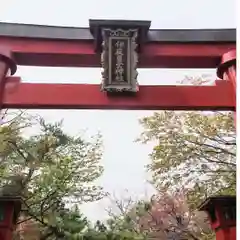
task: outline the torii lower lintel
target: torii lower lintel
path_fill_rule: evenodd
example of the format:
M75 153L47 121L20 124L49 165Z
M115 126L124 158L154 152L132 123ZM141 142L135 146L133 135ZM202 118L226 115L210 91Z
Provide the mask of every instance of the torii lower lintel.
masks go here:
M226 81L217 80L215 86L140 86L139 92L136 93L136 95L127 97L119 96L108 97L107 94L99 90L99 85L87 84L39 84L21 83L19 78L13 77L8 78L3 103L4 108L45 109L104 109L139 110L210 110L235 110L235 103L232 97L232 86L230 82Z

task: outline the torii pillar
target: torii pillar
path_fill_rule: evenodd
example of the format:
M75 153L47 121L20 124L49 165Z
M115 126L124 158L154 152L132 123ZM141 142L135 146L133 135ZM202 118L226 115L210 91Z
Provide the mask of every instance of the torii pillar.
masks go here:
M21 202L22 202L20 197L8 196L1 196L0 199L0 239L3 240L12 240L13 236L13 232L15 229L18 217L21 210Z
M215 231L216 235L216 240L236 240L236 196L214 196L216 197L211 197L205 200L198 209L201 211L204 211L208 213L209 218L212 229Z
M221 79L228 81L230 81L232 85L232 94L235 104L235 118L234 116L235 125L236 127L236 49L233 50L226 53L222 56L221 63L218 68L217 71L217 76Z
M206 200L199 208L200 211L206 211L208 214L212 229L216 232L216 240L236 240L236 196L217 196L215 197L211 197ZM235 111L234 115L235 127L236 125L236 50L233 50L226 53L222 56L221 63L217 70L217 76L221 79L226 81L230 81L232 85L232 94L235 104Z
M17 197L0 197L0 239L3 240L12 240L12 236L21 207L21 199ZM6 79L9 75L13 75L16 71L17 67L15 63L12 58L10 49L5 48L1 48L0 51L0 112L2 109L2 103L4 91L5 89Z
M6 47L2 48L0 48L0 112L2 109L3 98L6 82L6 78L10 75L16 74L15 73L17 69L17 66L12 57L12 55L11 50Z

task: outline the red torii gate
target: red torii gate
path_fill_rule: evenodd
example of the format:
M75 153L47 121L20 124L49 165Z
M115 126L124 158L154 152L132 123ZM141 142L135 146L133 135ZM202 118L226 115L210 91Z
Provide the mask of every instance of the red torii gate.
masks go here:
M90 20L90 28L78 28L43 26L5 23L0 23L0 77L1 85L0 98L1 108L50 109L97 109L158 110L164 109L173 110L236 110L236 29L186 30L149 30L151 21ZM16 65L39 66L72 67L103 67L102 92L99 85L81 84L41 84L21 83L21 77L10 77L6 75L10 68L12 76L16 71ZM224 80L216 80L214 86L138 86L137 79L137 67L142 68L217 68L217 76Z
M235 100L234 96L235 88L229 81L216 81L216 86L140 86L139 90L134 97L119 96L111 97L100 90L100 85L77 84L39 84L21 83L19 77L10 77L6 82L19 81L14 91L5 91L1 107L8 108L49 108L98 109L146 109L157 110L161 109L182 110L235 110ZM139 21L90 21L92 32L102 26L122 28L136 28L141 30L139 43L140 47L138 68L216 68L220 64L221 56L236 48L236 29L214 30L148 30L151 22ZM97 47L99 38L97 34L91 34L90 29L82 28L55 27L31 25L0 23L0 47L8 50L8 57L12 56L18 65L39 66L78 67L101 67L100 54ZM15 67L12 63L12 73L16 72ZM218 75L222 77L222 70ZM161 79L157 80L161 85Z

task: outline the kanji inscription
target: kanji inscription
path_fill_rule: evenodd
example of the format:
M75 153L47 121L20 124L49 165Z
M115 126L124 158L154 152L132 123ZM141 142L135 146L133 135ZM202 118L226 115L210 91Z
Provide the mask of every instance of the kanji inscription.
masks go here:
M136 68L137 66L138 58L136 50L137 46L136 40L138 36L138 30L133 29L131 30L125 30L119 29L115 30L107 29L103 29L102 32L103 39L101 59L103 71L102 74L102 90L106 91L115 92L138 92L137 76L137 72Z

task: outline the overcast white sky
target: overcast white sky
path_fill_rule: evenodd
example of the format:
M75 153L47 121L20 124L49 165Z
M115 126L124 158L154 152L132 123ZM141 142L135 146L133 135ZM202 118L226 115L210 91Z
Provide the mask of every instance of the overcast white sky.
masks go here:
M6 22L47 25L87 27L89 18L96 19L116 19L151 20L152 24L151 28L170 28L174 29L185 28L231 28L236 27L236 8L234 0L170 0L166 1L160 0L137 1L124 0L120 1L112 0L90 0L86 1L74 0L43 0L39 1L27 0L0 0L0 22ZM103 161L105 171L101 181L106 191L121 193L127 188L132 195L139 197L151 194L152 190L146 183L147 176L144 169L144 165L148 163L148 155L153 147L149 145L143 146L132 142L141 133L141 128L138 123L138 119L151 114L151 112L143 111L75 111L71 110L39 111L31 111L40 114L50 121L56 121L64 117L64 126L67 131L73 134L77 133L82 129L88 128L90 133L95 133L99 130L103 133L105 150ZM23 67L19 66L17 74L22 77L23 81L32 82L57 82L62 83L66 82L83 83L100 83L100 69L89 69L73 68L69 69L57 68L45 68ZM215 70L174 70L160 69L150 70L144 69L139 71L139 80L140 84L173 84L177 81L182 79L186 75L200 75L204 73L210 74L214 79L215 75ZM86 214L93 220L105 217L104 209L107 204L103 202L89 205L84 207ZM120 122L122 127L116 128L115 122Z

